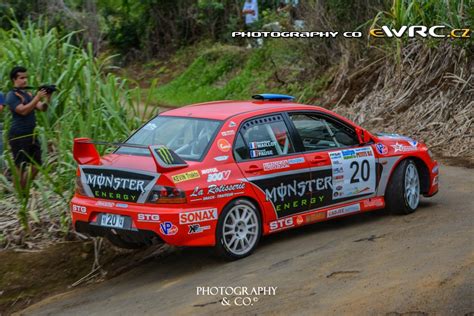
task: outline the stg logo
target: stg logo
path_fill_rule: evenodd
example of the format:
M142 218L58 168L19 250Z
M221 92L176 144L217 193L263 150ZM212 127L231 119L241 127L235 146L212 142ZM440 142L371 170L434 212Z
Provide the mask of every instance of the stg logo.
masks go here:
M270 223L270 230L272 231L279 230L287 228L294 226L294 222L292 217L290 217L288 218L281 219L271 222Z
M174 235L178 232L178 228L170 222L165 222L160 224L160 231L165 235Z

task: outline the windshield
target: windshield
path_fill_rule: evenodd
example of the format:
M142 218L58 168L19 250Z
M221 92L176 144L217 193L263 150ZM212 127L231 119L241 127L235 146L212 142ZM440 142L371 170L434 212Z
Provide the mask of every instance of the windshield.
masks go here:
M157 116L146 124L128 139L125 143L144 145L164 145L173 151L185 160L201 160L213 138L220 124L220 121L205 119L188 118L165 116ZM150 155L149 150L144 148L121 147L115 152L119 154L146 155Z

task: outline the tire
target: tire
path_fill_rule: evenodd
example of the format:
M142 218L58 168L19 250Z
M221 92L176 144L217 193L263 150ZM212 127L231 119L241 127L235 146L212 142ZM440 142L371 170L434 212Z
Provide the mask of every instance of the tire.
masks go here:
M261 216L256 206L250 201L243 199L237 199L228 204L220 215L216 231L216 251L219 256L230 261L243 258L251 254L258 245L261 235L262 228L261 221Z
M106 237L113 245L120 248L129 249L138 249L143 248L146 246L143 244L139 243L129 242L124 240L118 235L112 234L114 233L108 233Z
M390 179L385 194L386 206L388 210L395 214L407 215L414 212L418 207L420 199L420 180L417 168L413 160L407 159L409 160L404 160L397 166Z

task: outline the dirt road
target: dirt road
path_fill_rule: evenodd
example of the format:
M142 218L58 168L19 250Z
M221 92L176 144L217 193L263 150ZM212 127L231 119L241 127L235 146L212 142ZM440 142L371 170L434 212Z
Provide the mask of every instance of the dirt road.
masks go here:
M231 314L244 313L328 315L386 315L415 314L462 315L474 312L474 170L447 166L441 169L441 193L430 199L425 199L416 213L408 216L394 216L381 212L359 215L332 222L322 223L266 237L252 256L236 262L224 263L209 256L207 250L186 248L173 251L166 257L154 260L116 278L98 285L69 292L43 301L21 312L26 315L51 315L170 314ZM249 291L254 287L277 287L273 295L234 295L213 295L216 289L210 289L209 295L197 295L197 287L247 287ZM248 302L250 298L252 306L236 306ZM273 294L269 288L265 294Z

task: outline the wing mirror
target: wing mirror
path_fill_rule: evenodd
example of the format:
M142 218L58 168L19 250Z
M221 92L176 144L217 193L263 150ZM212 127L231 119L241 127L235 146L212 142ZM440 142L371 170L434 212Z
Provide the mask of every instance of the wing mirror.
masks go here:
M369 143L372 139L371 134L366 130L362 128L356 128L356 133L360 144L364 144Z

